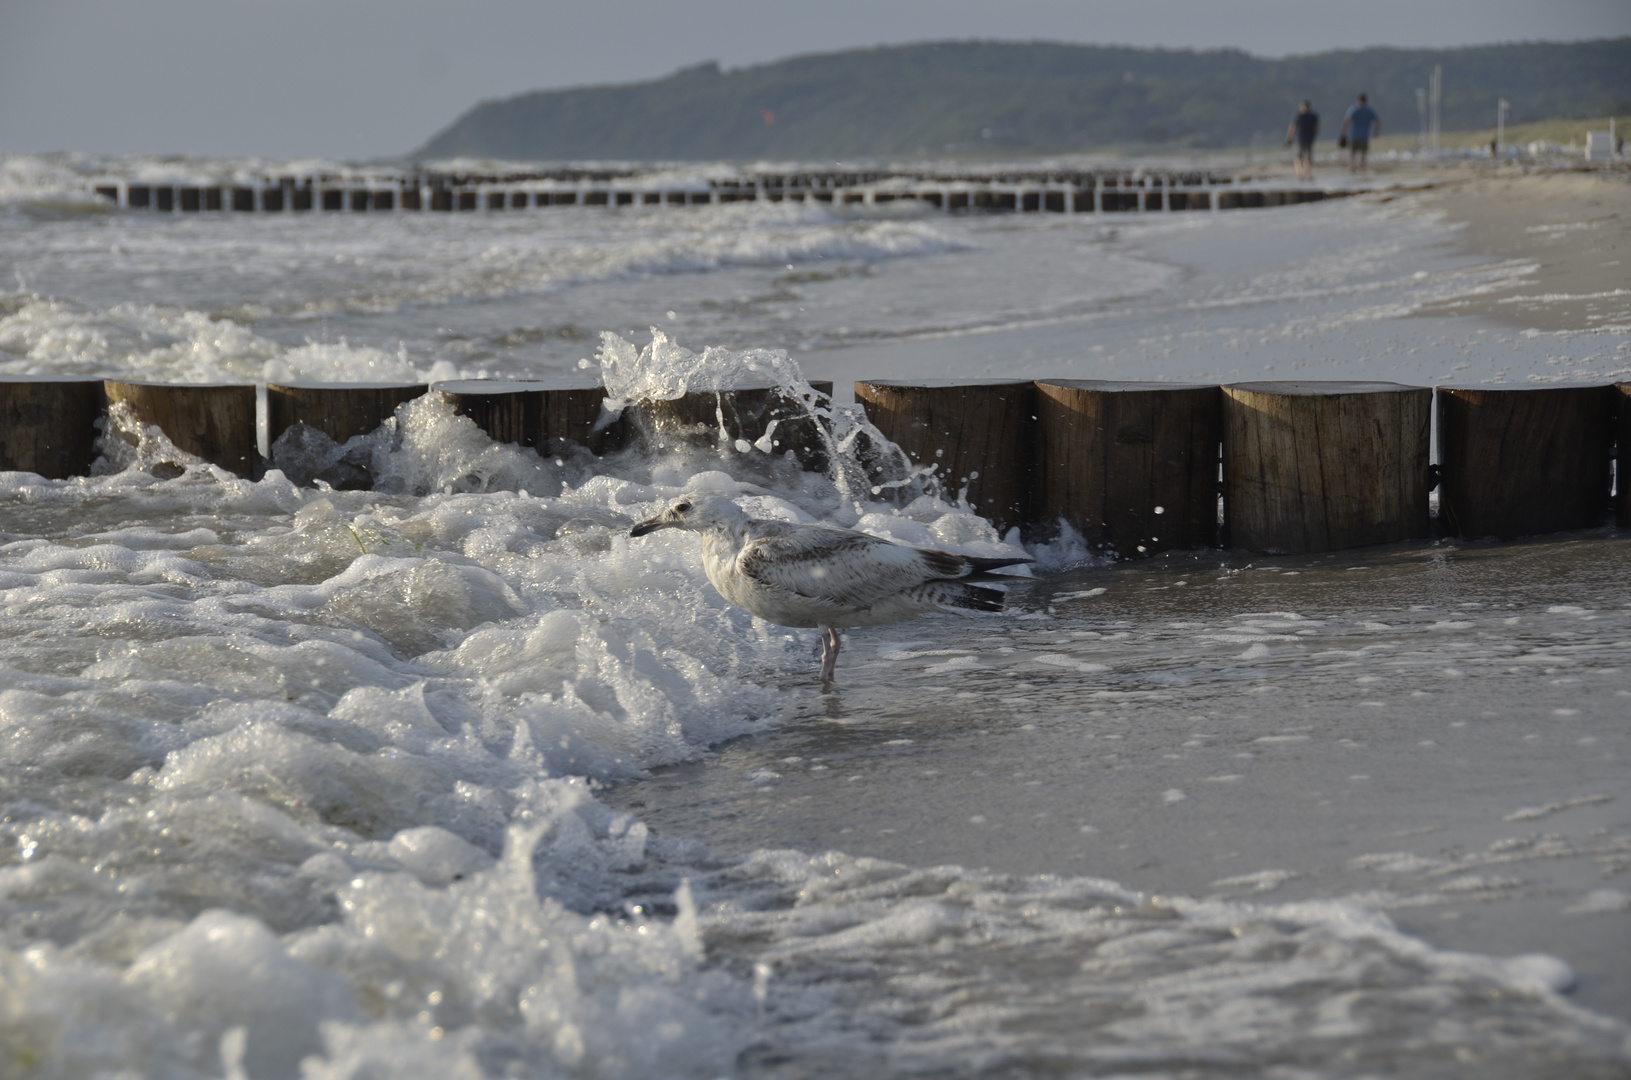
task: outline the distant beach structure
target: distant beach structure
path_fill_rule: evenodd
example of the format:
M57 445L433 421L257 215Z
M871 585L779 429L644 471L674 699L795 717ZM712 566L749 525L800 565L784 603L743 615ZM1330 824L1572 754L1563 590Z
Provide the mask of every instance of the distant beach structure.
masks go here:
M1609 130L1588 132L1586 136L1585 157L1588 162L1611 162L1620 150L1620 148L1612 117Z

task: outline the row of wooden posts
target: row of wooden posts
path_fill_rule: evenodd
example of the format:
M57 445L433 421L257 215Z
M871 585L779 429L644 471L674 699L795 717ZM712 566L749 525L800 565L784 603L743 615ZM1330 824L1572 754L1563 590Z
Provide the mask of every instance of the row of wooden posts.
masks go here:
M1429 493L1439 489L1439 531L1466 538L1513 537L1602 525L1616 506L1618 523L1631 526L1631 499L1613 494L1631 459L1631 385L1424 388L1377 382L1261 382L1222 386L1086 380L990 380L975 382L857 382L855 396L880 431L998 526L1045 533L1065 521L1094 546L1132 557L1170 550L1226 546L1305 554L1430 536ZM248 478L265 468L256 449L255 386L168 385L115 380L0 379L0 471L30 471L52 479L87 474L96 454L97 423L111 403L124 402L142 423L158 425L178 448ZM374 430L404 402L433 391L499 441L547 451L561 439L603 454L626 443L629 419L607 424L602 387L586 381L467 380L434 385L314 384L267 386L268 435L274 442L299 423L340 442ZM825 466L825 450L808 414L774 387L704 394L648 407L674 431L712 441L722 415L731 439L756 440L775 417L778 451L792 452L807 468ZM1439 460L1429 464L1435 408ZM830 396L831 383L812 384Z
M1308 554L1431 536L1430 492L1439 490L1439 532L1464 538L1512 537L1592 527L1606 522L1631 448L1631 385L1425 388L1382 382L1256 382L1223 386L1077 380L1037 380L963 385L884 382L857 383L856 393L874 424L919 462L939 464L951 490L966 485L968 501L1001 526L1068 522L1095 546L1133 557L1165 550L1226 546L1269 552ZM1620 498L1617 520L1631 525L1631 500ZM1437 465L1430 463L1434 411L1437 417Z
M451 211L510 211L553 206L689 206L761 201L867 205L913 202L946 210L1076 213L1131 211L1216 210L1291 205L1347 195L1343 189L1183 186L1162 182L1121 184L1112 181L1080 187L1033 188L989 185L949 188L764 188L753 185L717 185L699 189L664 190L593 187L580 189L468 188L398 186L224 186L111 183L95 186L99 195L121 208L171 213L243 213Z

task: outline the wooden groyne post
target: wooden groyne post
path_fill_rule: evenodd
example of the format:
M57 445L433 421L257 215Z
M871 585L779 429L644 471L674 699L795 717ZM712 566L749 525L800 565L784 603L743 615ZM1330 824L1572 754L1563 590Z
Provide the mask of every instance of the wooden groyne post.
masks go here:
M1037 381L1037 463L1034 516L1044 529L1064 520L1090 544L1131 558L1164 550L1215 546L1218 542L1219 454L1222 435L1222 400L1219 386L1088 380L1041 380Z
M1622 527L1631 527L1631 382L1615 383L1617 417L1616 506L1616 521Z
M1031 524L1037 409L1035 384L1028 380L981 380L970 382L931 380L927 381L864 381L855 383L855 397L863 406L870 421L918 466L933 466L949 497L966 490L968 505L995 523L1000 531Z
M358 447L342 453L338 461L326 462L326 452L315 456L310 451L327 449L312 444L304 437L307 430L319 433L335 444L342 445L352 438L373 432L403 404L428 392L424 384L365 383L353 384L296 383L267 385L268 464L283 471L289 480L306 486L319 479L340 490L372 489L374 482L371 453Z
M1438 391L1438 434L1441 463L1440 515L1449 534L1466 538L1507 537L1585 528L1600 524L1609 510L1616 388L1603 385L1508 388L1441 387Z
M558 440L585 446L595 453L604 453L621 445L622 433L618 425L603 425L605 390L597 381L568 378L551 380L461 380L436 383L432 388L461 415L468 417L496 441L548 452Z
M1251 550L1296 554L1382 544L1429 535L1429 442L1432 390L1383 382L1261 382L1223 386L1224 506L1228 543Z
M430 388L422 384L369 383L343 384L304 382L267 385L268 438L271 444L298 422L322 433L336 443L342 444L351 438L373 432L404 403L423 395Z
M0 378L0 471L33 472L51 480L88 475L96 456L97 422L105 413L106 401L102 379L56 379L47 377L7 376Z
M178 449L248 479L254 476L259 459L256 443L256 391L253 385L164 384L105 380L104 387L107 404L126 403L142 425L156 425Z

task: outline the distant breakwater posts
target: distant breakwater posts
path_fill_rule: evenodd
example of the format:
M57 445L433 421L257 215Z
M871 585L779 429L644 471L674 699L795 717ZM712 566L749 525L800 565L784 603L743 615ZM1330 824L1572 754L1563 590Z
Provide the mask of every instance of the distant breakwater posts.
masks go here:
M766 173L659 187L633 173L557 170L506 174L422 173L370 178L335 175L266 175L251 183L225 184L107 180L94 184L97 194L119 208L185 215L341 213L511 212L550 207L679 207L760 202L868 206L916 204L947 211L1081 213L1221 210L1289 205L1350 195L1356 189L1286 184L1283 180L1200 171L1178 171L830 172Z
M1066 522L1095 548L1134 558L1166 551L1219 547L1292 554L1332 551L1426 537L1508 538L1631 522L1623 478L1631 461L1631 382L1607 385L1416 387L1384 382L1252 382L1220 386L1086 380L859 381L855 397L881 432L999 528L1043 538ZM773 454L792 454L806 470L827 467L827 444L805 404L770 386L633 406L615 419L604 411L604 388L587 380L528 381L468 380L433 384L311 384L266 386L267 415L274 465L304 442L329 448L376 429L404 402L435 393L497 441L553 453L569 442L600 455L645 439L740 445L766 438ZM106 410L120 403L143 425L157 425L179 450L247 478L269 467L257 453L255 385L169 385L112 380L0 377L0 469L60 479L89 474ZM322 472L290 479L351 489L370 486L367 463L331 460ZM185 472L180 464L157 461L150 471L168 478ZM1438 463L1432 464L1430 437L1436 411ZM1438 521L1430 519L1430 491L1439 492ZM832 383L810 384L830 398Z

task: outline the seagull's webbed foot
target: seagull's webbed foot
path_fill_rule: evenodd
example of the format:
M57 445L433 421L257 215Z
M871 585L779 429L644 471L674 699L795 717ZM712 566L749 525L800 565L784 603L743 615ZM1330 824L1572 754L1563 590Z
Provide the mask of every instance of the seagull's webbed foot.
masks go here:
M821 680L823 687L831 687L835 681L835 669L841 643L837 629L832 627L822 627L822 635L823 649L821 667Z

